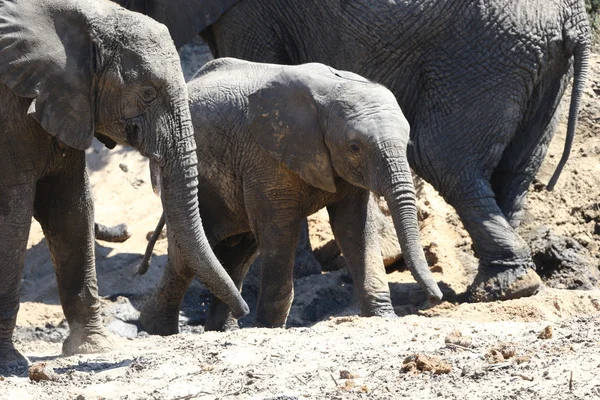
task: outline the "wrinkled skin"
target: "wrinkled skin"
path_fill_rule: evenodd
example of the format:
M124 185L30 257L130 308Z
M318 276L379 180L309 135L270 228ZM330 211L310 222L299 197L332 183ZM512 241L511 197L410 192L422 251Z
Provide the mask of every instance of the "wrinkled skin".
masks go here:
M315 63L291 67L224 58L207 63L188 85L198 156L200 209L207 235L217 255L239 288L257 251L262 255L262 275L256 322L256 326L281 327L285 325L293 297L293 262L302 224L306 216L326 206L335 237L343 251L351 271L363 316L394 316L377 236L377 226L372 214L375 205L368 207L371 190L382 194L389 204L404 256L411 271L431 300L438 301L442 295L427 265L421 245L416 212L415 193L406 155L409 127L391 92L356 75ZM145 306L143 318L155 320L162 316L168 333L177 330L177 307L192 278L175 280L176 265L170 263L156 292L163 293L151 309ZM214 300L204 329L226 329L236 325L224 303Z
M409 162L414 171L430 183L456 210L473 241L475 252L480 261L479 273L470 290L471 301L501 300L532 295L540 285L539 277L529 269L533 266L529 247L514 229L520 224L528 187L543 161L557 121L557 109L567 84L570 67L574 64L574 81L565 152L547 188L552 189L567 159L573 137L589 59L590 31L583 0L483 1L415 0L394 1L282 0L246 0L235 3L225 12L218 13L211 0L186 0L177 8L163 9L163 14L153 13L166 0L130 0L131 5L159 20L164 19L179 45L192 38L188 32L198 31L207 40L215 57L233 57L259 62L294 64L315 61L357 73L389 88L395 95L411 126L411 141L408 147ZM195 14L207 16L192 31L186 24L169 24L169 13L181 15Z
M94 261L94 212L89 181L86 172L84 152L96 134L103 142L132 145L158 165L164 177L162 199L167 218L173 226L183 225L171 237L171 256L183 260L182 264L201 278L240 315L247 313L247 307L235 286L212 252L201 228L196 195L196 157L186 89L176 51L165 27L146 17L123 9L109 2L94 3L84 0L16 0L0 2L0 203L0 359L0 373L20 372L28 361L13 345L12 336L19 307L19 298L25 253L32 215L40 222L50 250L55 269L61 303L71 331L63 346L63 354L105 351L112 346L101 321Z
M117 243L125 242L127 240L131 237L131 233L129 232L126 224L121 224L114 226L107 226L97 223L94 224L95 240L100 240L108 242Z

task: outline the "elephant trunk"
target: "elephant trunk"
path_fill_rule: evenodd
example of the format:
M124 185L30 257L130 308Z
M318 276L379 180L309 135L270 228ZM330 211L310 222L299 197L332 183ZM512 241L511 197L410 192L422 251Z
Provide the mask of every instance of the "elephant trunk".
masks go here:
M188 109L186 114L179 113L183 116L188 115L187 121L177 123L174 130L175 135L172 152L165 160L160 169L161 189L161 197L166 218L169 229L169 240L175 242L169 247L178 251L185 264L190 267L211 292L229 306L234 316L238 318L248 314L249 310L238 289L218 260L212 250L202 226L197 195L197 157L192 125Z
M392 154L388 151L384 158L386 167L378 180L380 184L380 191L388 204L404 258L412 275L426 293L430 301L435 303L442 299L442 293L433 277L425 258L421 243L420 234L417 217L417 211L414 184L408 163L405 154ZM401 152L399 148L392 150Z

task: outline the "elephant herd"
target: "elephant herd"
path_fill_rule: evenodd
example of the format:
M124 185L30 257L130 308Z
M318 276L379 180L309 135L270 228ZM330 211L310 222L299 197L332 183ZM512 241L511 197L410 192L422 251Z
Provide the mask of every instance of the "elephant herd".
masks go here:
M31 217L40 222L52 256L61 303L71 331L63 345L64 355L104 351L113 346L102 323L95 270L94 239L100 235L120 241L128 234L96 224L84 153L95 137L111 149L117 144L132 146L149 159L153 185L160 194L168 230L168 263L159 284L142 309L141 323L150 334L177 334L178 313L185 290L196 275L214 295L205 329L230 330L249 309L239 292L251 261L261 253L261 283L256 326L284 327L293 297L293 261L304 218L326 206L334 235L349 265L363 316L394 316L381 255L371 191L386 198L407 266L432 303L443 297L429 269L421 246L411 169L434 186L458 214L472 238L480 269L469 291L470 301L489 301L531 296L542 282L534 271L529 248L517 232L527 191L544 158L557 121L559 104L572 72L574 77L565 150L548 188L553 188L570 152L590 56L590 30L583 0L406 0L402 1L346 0L2 0L0 10L0 373L19 371L29 362L12 344ZM201 34L217 59L205 65L186 86L176 48Z

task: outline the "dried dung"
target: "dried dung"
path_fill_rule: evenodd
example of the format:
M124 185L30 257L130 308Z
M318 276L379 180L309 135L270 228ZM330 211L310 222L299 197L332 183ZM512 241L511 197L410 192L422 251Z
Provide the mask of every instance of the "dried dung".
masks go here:
M452 372L452 366L445 360L439 357L433 356L429 356L419 353L408 357L403 361L402 372L411 372L415 373L428 371L437 374L446 374Z
M445 339L445 343L448 345L455 345L467 348L471 347L472 343L472 337L468 336L463 336L461 332L457 330L455 330L448 335L447 335Z
M485 357L489 363L500 363L511 358L516 356L516 349L512 344L500 342L498 345L488 350Z

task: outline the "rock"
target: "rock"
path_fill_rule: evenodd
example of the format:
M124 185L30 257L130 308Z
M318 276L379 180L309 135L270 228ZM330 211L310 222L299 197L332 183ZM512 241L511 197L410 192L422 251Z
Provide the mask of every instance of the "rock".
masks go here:
M122 337L133 338L137 337L138 329L136 325L131 323L127 323L121 320L116 318L111 318L106 324L107 329L111 332Z
M546 228L542 228L535 235L531 243L532 253L537 272L547 286L554 288L563 289L585 289L590 290L598 287L600 283L600 271L595 260L591 256L588 250L573 238L555 235Z
M122 171L126 173L129 172L129 169L127 165L123 163L121 163L120 162L119 167Z
M355 374L347 370L341 370L339 371L340 375L340 379L353 379L358 378L358 375Z
M539 333L537 337L540 339L551 339L553 336L553 330L552 326L546 326L543 331Z
M30 366L28 372L29 379L32 381L38 382L43 380L48 381L53 381L57 379L57 375L49 368L47 368L46 363L42 362L38 362L40 363L35 363Z

